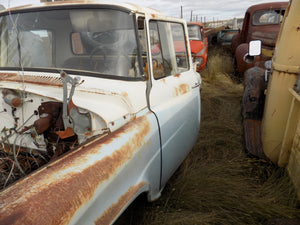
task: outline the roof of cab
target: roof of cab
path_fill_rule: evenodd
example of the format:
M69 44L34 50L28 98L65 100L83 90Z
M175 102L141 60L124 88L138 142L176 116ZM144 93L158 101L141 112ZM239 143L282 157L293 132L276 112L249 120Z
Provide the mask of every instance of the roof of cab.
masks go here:
M203 27L203 24L200 22L187 22L187 25L197 25Z
M288 6L288 2L268 2L270 3L266 3L258 4L250 6L247 10L247 12L251 14L255 11L259 10L274 9L286 8Z
M35 10L39 8L45 8L49 9L54 8L78 6L82 6L84 5L88 7L89 6L93 7L100 6L111 6L123 8L123 9L137 13L144 14L148 14L150 18L156 19L171 20L183 21L182 19L170 17L167 16L161 12L157 10L150 8L136 5L132 3L126 3L114 1L98 0L68 0L66 1L62 1L48 2L33 4L26 4L22 6L15 7L2 11L1 13L10 11L10 12L14 11Z

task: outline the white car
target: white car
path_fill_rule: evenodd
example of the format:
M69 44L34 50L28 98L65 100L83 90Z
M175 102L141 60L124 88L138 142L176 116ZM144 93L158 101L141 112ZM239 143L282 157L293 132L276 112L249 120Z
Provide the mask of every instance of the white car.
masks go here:
M0 165L1 169L0 216L0 224L112 224L133 200L142 193L147 193L149 202L157 199L168 180L182 162L197 140L200 125L201 107L200 93L201 79L192 63L186 25L184 20L168 17L155 10L122 3L87 1L69 1L31 5L0 11L0 90L2 94L0 106ZM177 44L181 45L181 52L174 51ZM172 40L176 34L176 41Z

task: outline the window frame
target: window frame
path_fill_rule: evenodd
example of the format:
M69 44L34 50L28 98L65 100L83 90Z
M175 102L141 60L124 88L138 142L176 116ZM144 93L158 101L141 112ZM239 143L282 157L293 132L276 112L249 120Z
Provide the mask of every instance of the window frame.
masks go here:
M191 67L190 62L190 57L188 44L187 27L184 23L177 21L164 20L156 19L151 19L153 18L149 19L147 25L148 23L149 32L148 34L150 43L149 44L150 51L149 54L151 60L153 61L153 55L151 49L151 35L150 24L151 22L155 22L158 29L159 41L161 47L161 41L159 27L158 23L160 22L163 23L169 23L171 27L172 24L177 24L181 26L182 28L184 40L183 40L185 52L186 64L187 64L184 71L179 71L178 69L178 65L176 56L176 52L174 42L172 34L171 36L173 43L174 55L176 63L176 71L174 74L172 73L165 75L165 72L164 75L158 78L155 78L154 73L153 65L152 64L152 69L153 79L155 80L159 80L167 77L174 76L178 75L180 73L189 71ZM163 53L160 54L163 55Z

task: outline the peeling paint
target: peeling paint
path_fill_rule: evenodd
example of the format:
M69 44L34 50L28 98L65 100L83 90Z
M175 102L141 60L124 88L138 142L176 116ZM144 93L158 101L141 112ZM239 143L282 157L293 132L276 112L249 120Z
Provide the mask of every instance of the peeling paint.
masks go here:
M146 182L142 182L138 184L129 188L126 193L121 196L116 203L115 203L103 213L101 217L96 220L95 223L97 225L104 225L111 224L112 221L118 216L121 211L130 201L136 194L141 188L147 184Z
M181 95L182 95L190 91L190 88L188 84L180 84L179 87L179 91Z
M75 213L82 205L87 204L94 194L96 190L102 182L111 178L125 162L129 160L138 149L144 144L144 140L150 129L150 123L146 117L140 117L107 136L95 140L83 146L78 149L68 153L67 157L63 157L29 176L1 192L0 195L0 224L66 224L70 222ZM113 145L123 138L130 132L135 132L129 139L116 150L112 150L110 155L103 157L101 153L105 149L116 145ZM39 215L43 212L43 216Z

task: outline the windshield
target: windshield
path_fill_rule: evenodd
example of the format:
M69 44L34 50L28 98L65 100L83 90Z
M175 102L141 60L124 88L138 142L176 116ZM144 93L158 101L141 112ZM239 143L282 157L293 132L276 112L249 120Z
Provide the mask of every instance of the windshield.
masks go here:
M201 34L200 27L196 25L188 25L188 29L189 39L192 40L202 40L202 36Z
M256 11L253 15L253 19L252 21L253 25L265 25L276 24L280 24L282 21L285 11L285 9L271 9L269 10L262 10Z
M70 10L56 10L13 14L0 17L1 37L0 46L1 55L0 64L1 67L22 69L64 69L75 70L127 77L137 77L141 76L141 72L139 71L136 35L133 16L125 12L111 9L72 9Z

